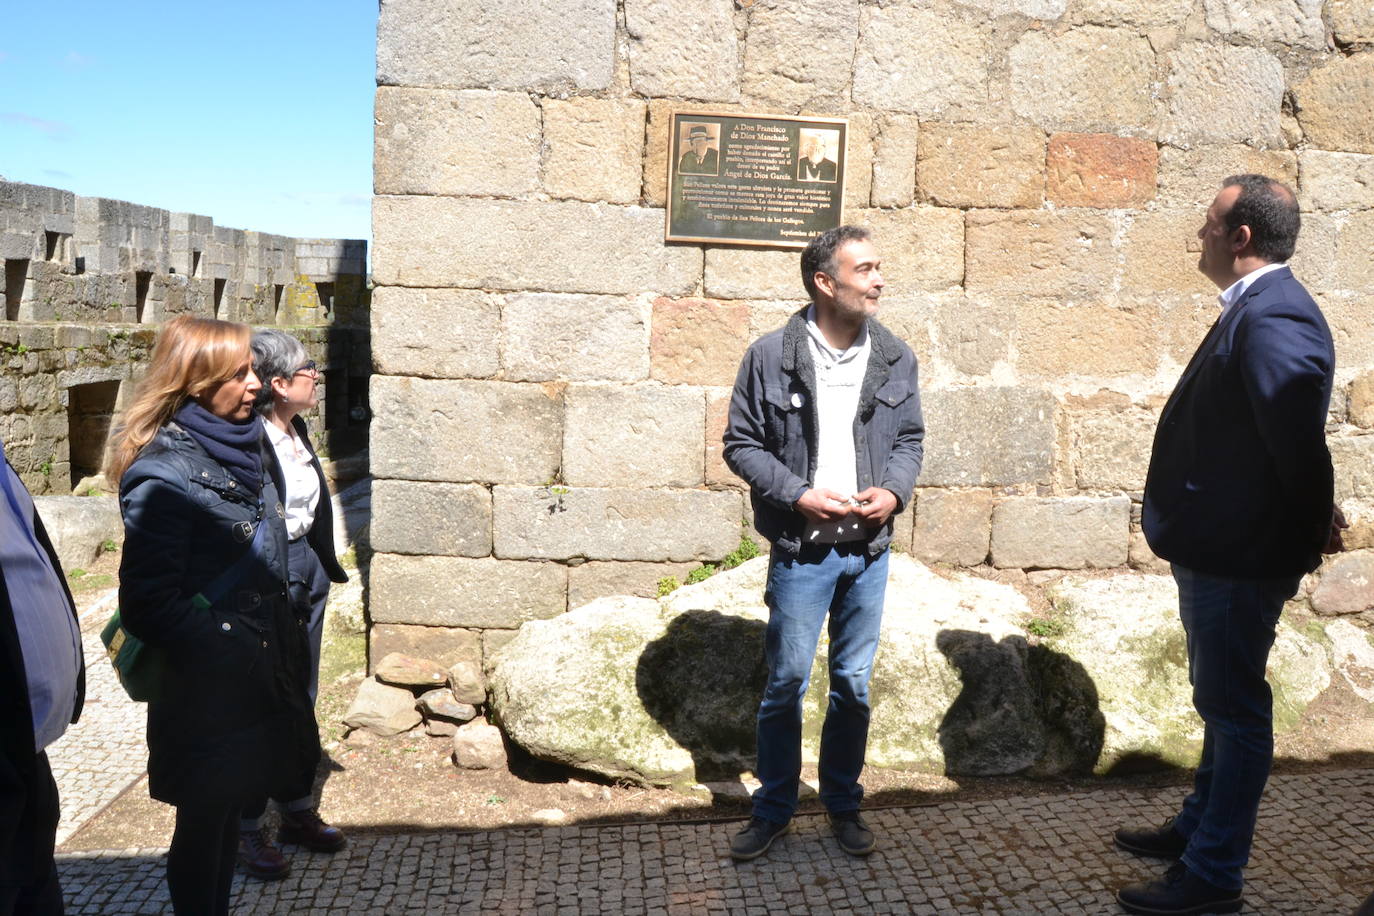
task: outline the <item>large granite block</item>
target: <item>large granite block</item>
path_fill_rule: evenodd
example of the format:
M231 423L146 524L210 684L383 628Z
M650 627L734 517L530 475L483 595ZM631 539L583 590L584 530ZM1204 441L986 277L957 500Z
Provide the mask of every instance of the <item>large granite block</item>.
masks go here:
M701 278L702 254L698 248L663 245L663 211L586 203L452 198L380 196L374 199L375 282L380 285L426 286L618 294L635 294L650 291L668 295L689 293Z
M540 110L526 93L406 88L381 86L376 95L374 145L374 187L377 194L468 195L516 196L530 193L538 187L540 156Z
M556 293L525 293L510 296L502 312L503 346L502 361L506 378L513 381L578 380L637 381L649 377L649 302L643 297L632 298Z
M605 89L612 83L615 65L616 0L562 0L558 3L525 0L496 4L474 0L382 0L377 29L377 82L382 85L466 87L518 90Z
M1055 399L1047 392L1028 388L980 387L923 391L923 407L927 427L924 464L918 483L923 487L981 487L1049 483L1053 472L1052 458L1055 439Z
M562 412L561 393L541 385L490 381L433 380L373 375L369 400L372 412L370 468L376 478L485 483L542 483L555 477L561 462Z
M475 290L447 289L422 289L382 286L373 290L371 311L372 325L371 347L375 368L381 374L449 378L486 377L496 374L499 368L501 319L500 297Z
M693 487L703 483L704 440L704 401L701 389L653 384L628 386L570 385L565 392L566 409L562 470L564 482L571 487Z
M861 15L860 36L854 62L853 100L856 104L882 110L916 113L923 118L951 117L974 111L988 98L989 36L974 17L957 17L940 10L903 5L865 6Z
M1285 84L1283 65L1273 54L1260 48L1196 42L1183 45L1171 55L1167 85L1169 92L1168 111L1161 129L1161 139L1177 146L1192 146L1203 143L1244 142L1273 146L1284 146L1280 120Z
M556 616L566 611L567 567L555 563L506 561L489 558L423 557L376 554L372 560L369 585L369 615L374 624L411 624L428 626L514 629L526 621Z
M703 100L736 101L739 97L739 66L732 0L625 0L625 22L629 48L630 82L637 94L646 97L681 97Z
M492 545L492 511L490 490L480 485L377 479L372 484L372 516L369 534L371 548L382 553L481 557L490 555Z
M992 562L996 567L1073 569L1123 567L1128 559L1130 500L1124 496L1105 498L1081 497L1055 498L1011 498L998 503L993 510L991 549Z
M1124 129L1150 136L1156 121L1154 53L1148 40L1133 29L1106 29L1089 26L1062 32L1050 30L1027 31L1007 53L1010 66L1010 101L1013 112L1048 131L1111 132Z
M991 532L991 520L994 498L990 490L953 490L925 487L918 490L915 498L912 555L926 564L942 563L963 566L975 566L984 563L988 556Z
M636 99L605 99L575 97L566 100L548 99L544 101L544 188L553 197L616 203L637 203L641 197L642 165L646 115L645 103Z
M497 486L494 490L496 555L505 558L585 559L663 561L718 560L737 546L743 509L740 493L732 491L568 487L564 488Z

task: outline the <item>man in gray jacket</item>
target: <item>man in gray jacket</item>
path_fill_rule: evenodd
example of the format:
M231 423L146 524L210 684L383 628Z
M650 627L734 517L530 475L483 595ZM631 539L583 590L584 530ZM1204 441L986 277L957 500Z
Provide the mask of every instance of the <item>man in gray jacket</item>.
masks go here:
M878 642L894 516L909 503L922 460L924 429L917 385L917 364L911 349L874 319L883 285L878 254L866 229L843 225L812 240L801 255L802 281L812 301L782 328L755 341L745 355L734 388L724 440L724 460L750 487L756 527L773 545L765 597L770 613L766 636L768 681L758 714L756 775L762 783L753 800L753 818L732 841L730 853L736 861L760 857L787 828L797 805L801 760L802 704L822 625L829 614L829 698L819 756L820 794L840 847L852 855L867 855L875 846L874 836L859 815L869 716L868 683Z

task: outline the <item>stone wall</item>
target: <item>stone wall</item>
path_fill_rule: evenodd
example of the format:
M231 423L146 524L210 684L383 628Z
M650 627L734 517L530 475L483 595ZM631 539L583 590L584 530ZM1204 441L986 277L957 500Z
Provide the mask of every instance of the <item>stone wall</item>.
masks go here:
M366 242L358 240L300 239L215 226L211 217L163 210L114 200L81 197L67 191L0 180L0 256L4 262L4 320L0 322L0 437L18 473L34 493L69 493L100 468L110 424L149 358L158 323L183 312L288 329L300 338L323 371L321 406L309 418L317 443L339 455L366 446L367 379L370 369Z
M862 0L568 0L564 3L382 0L379 30L375 137L373 459L376 487L370 610L374 659L393 649L474 656L504 643L516 626L609 592L652 593L656 579L720 557L737 543L747 501L719 456L728 390L744 347L802 303L797 252L663 243L668 121L673 110L823 115L850 119L846 220L873 228L888 282L880 317L918 352L929 433L915 509L900 517L899 546L929 563L996 567L1012 578L1045 569L1158 568L1139 533L1139 501L1157 412L1216 312L1215 289L1196 271L1196 230L1224 175L1258 170L1293 184L1305 213L1295 270L1321 302L1335 335L1340 374L1329 421L1340 499L1352 521L1351 546L1374 548L1374 120L1374 13L1355 0ZM1368 549L1347 555L1326 613L1365 609L1374 562Z

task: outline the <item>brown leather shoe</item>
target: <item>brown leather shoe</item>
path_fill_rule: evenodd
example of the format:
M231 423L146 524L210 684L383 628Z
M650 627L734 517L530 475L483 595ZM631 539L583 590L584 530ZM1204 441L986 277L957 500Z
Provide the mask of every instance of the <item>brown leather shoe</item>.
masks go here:
M290 867L278 848L268 840L265 829L260 828L253 830L240 830L239 861L250 876L265 880L280 880L289 873Z
M324 822L313 808L304 811L294 812L283 812L278 835L278 842L295 844L317 852L337 852L346 846L345 836L341 830Z

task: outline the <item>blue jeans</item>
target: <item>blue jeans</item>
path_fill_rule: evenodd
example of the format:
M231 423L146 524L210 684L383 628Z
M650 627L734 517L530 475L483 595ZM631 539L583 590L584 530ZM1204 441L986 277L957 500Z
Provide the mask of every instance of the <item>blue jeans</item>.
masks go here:
M1202 757L1195 775L1194 790L1184 802L1174 828L1189 840L1181 861L1191 872L1222 888L1240 889L1249 855L1259 804L1273 761L1272 692L1265 678L1266 664L1284 601L1295 592L1299 578L1239 579L1208 575L1175 565L1171 568L1179 589L1180 617L1185 630L1194 705L1205 726Z
M888 551L869 557L864 541L843 544L807 546L795 558L775 549L771 557L765 599L770 611L765 644L769 677L757 719L757 776L762 784L753 797L753 814L778 823L788 823L796 809L801 766L802 706L823 622L829 614L829 699L822 732L819 765L821 799L831 813L857 810L864 791L857 781L864 765L869 719L868 684L878 643L888 568Z

